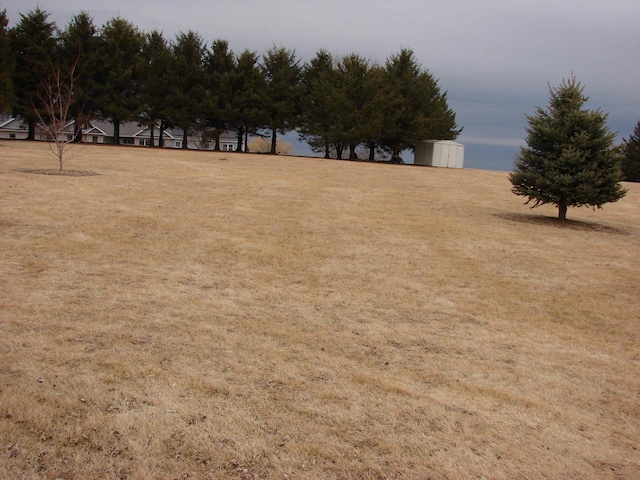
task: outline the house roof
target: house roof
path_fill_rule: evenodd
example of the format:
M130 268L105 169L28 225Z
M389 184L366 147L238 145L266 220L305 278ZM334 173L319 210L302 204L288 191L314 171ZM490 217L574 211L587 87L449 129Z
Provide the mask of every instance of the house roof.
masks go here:
M132 121L120 123L120 138L150 138L151 134L149 127L145 126L141 126L138 122ZM114 128L113 123L107 120L90 120L83 130L83 134L88 135L101 135L111 137L114 135ZM0 126L3 130L27 131L27 126L23 120L19 117L6 119ZM176 127L164 129L164 137L170 139L182 138L183 134L183 130ZM220 136L220 140L235 141L238 135L231 131L223 131ZM64 131L69 132L73 132L73 126L76 122L72 120L65 126ZM160 134L159 126L155 125L154 131L154 135L157 139Z
M7 130L27 130L27 126L25 122L19 117L11 118L7 120L0 124L0 128Z

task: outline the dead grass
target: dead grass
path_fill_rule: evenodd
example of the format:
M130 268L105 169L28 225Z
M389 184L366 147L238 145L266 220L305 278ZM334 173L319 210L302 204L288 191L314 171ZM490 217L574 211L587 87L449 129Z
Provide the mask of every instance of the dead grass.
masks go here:
M86 146L70 167L99 174L85 177L30 175L20 171L46 169L53 162L45 144L2 141L0 151L0 433L0 478L48 478L279 478L321 479L402 478L591 478L628 479L640 477L640 301L640 184L628 184L628 197L599 211L571 210L568 225L557 224L553 207L531 211L510 193L506 173L440 169L248 155Z

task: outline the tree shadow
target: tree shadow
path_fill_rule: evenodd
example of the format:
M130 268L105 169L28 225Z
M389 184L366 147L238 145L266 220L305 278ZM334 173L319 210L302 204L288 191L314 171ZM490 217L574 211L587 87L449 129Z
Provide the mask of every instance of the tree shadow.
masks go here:
M561 220L557 218L543 215L531 214L505 213L496 213L495 216L505 220L523 223L533 224L580 231L601 232L622 235L629 235L630 233L624 229L602 224L569 219L565 220Z
M29 169L31 170L24 169L19 170L19 172L24 173L35 174L48 175L71 176L77 177L80 176L96 176L101 174L92 171L70 170L64 170L60 171L59 169Z

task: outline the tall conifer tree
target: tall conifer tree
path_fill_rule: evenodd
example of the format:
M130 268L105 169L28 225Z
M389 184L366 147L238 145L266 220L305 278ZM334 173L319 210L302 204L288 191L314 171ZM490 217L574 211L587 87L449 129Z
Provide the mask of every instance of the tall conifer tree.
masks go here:
M399 53L390 57L386 62L385 71L384 88L388 103L385 105L384 128L381 143L391 151L394 159L398 159L402 150L415 147L416 142L431 139L454 140L461 131L456 125L455 114L447 105L446 94L441 92L434 77L417 63L414 52L410 49L402 49Z
M55 37L56 27L54 23L48 21L49 14L38 7L25 15L21 14L21 20L10 32L10 41L15 61L15 67L13 77L16 104L14 113L21 116L28 123L28 140L35 140L35 133L38 116L37 109L43 108L39 99L42 84L51 75L52 69L57 60L57 41Z
M204 122L206 105L204 101L206 93L206 78L204 68L204 62L207 51L203 38L193 30L186 33L178 33L172 49L175 58L173 78L176 86L175 93L172 103L172 117L178 127L183 130L182 149L188 149L188 135Z
M259 67L257 53L245 49L236 60L233 70L226 77L226 86L224 90L228 96L225 109L229 126L235 129L238 135L238 150L243 143L241 137L243 133L247 136L251 133L255 133L269 123L265 113L265 79Z
M11 46L9 36L9 32L7 28L8 22L8 18L5 10L0 12L0 114L10 113L15 101L12 79L15 61Z
M282 134L297 127L300 113L300 90L301 70L295 51L286 49L282 47L278 48L274 46L264 55L262 68L266 81L266 93L265 98L266 110L269 121L269 127L272 133L271 144L271 154L276 154L276 138L278 132Z
M325 158L330 158L330 149L337 141L335 132L338 127L339 114L336 105L342 102L337 87L337 73L332 55L327 50L319 50L309 64L305 66L302 76L302 114L299 132L300 138L305 140L314 152L324 152Z
M142 52L141 72L139 78L139 87L143 109L142 116L145 122L150 129L150 145L155 147L155 125L159 121L159 129L158 146L164 146L163 130L170 123L170 101L174 93L175 83L172 76L175 70L173 66L175 58L166 40L161 32L154 30L146 35L146 37Z
M96 106L95 102L98 95L97 63L100 38L92 17L86 12L82 12L74 16L60 36L60 65L63 72L68 72L73 68L75 69L74 94L74 101L70 108L69 114L75 121L75 128L74 141L78 142L82 141L82 126L91 119Z
M119 16L108 21L103 28L99 54L99 77L101 81L99 91L98 108L102 117L110 120L114 126L114 143L120 143L120 126L122 122L135 119L139 115L141 106L136 75L140 71L141 53L144 42L144 35L131 23Z
M632 134L629 139L624 140L622 148L622 170L623 180L634 182L640 182L640 121L638 121Z

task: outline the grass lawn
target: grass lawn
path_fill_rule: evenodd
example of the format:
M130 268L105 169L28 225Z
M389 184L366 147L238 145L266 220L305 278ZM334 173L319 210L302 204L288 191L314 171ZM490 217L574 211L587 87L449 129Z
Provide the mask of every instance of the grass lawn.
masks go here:
M51 479L384 479L429 479L640 478L640 184L625 184L627 197L600 210L569 209L567 223L557 222L555 207L528 208L512 192L505 172L457 170L243 154L86 145L70 151L66 168L97 175L43 175L36 172L58 166L46 143L0 141L0 478Z

